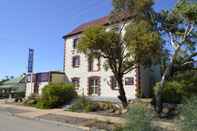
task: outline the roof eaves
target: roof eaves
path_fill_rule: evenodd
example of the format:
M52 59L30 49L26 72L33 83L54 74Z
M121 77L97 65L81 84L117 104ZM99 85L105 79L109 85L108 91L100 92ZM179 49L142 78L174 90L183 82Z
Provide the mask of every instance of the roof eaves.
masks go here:
M109 25L109 21L107 20L109 20L109 16L105 16L103 17L102 17L98 19L85 23L80 25L72 31L69 33L63 36L63 39L65 39L69 37L71 37L75 35L80 34L88 27L96 25L100 25L105 26Z
M71 37L75 35L81 34L83 31L79 31L81 32L71 33L70 35L70 33L66 35L65 35L61 38L66 39L68 39L66 38Z

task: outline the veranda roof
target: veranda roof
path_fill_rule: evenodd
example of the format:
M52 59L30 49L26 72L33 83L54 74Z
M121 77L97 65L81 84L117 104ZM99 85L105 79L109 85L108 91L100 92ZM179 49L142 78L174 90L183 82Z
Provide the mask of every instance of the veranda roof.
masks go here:
M0 86L0 90L3 89L13 89L11 90L15 91L19 92L17 91L21 92L25 91L26 84L25 83L25 77L23 76L18 77L16 78L5 82L1 85Z

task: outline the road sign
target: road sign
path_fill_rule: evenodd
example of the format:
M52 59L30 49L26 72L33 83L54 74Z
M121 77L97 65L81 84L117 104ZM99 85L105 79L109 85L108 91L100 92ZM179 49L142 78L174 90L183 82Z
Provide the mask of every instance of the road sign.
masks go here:
M34 55L34 49L29 49L29 53L28 62L28 73L33 73L33 69Z

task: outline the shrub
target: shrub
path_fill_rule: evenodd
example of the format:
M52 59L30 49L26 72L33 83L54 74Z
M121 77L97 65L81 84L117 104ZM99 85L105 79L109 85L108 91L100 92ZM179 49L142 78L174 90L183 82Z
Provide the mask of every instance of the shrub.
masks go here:
M185 94L184 90L184 86L180 83L176 81L167 81L164 85L164 87L162 91L162 101L168 103L180 103L182 99L183 96L186 96L183 94ZM154 94L156 95L159 90L160 86L160 82L159 84L158 82L154 88Z
M181 116L182 116L184 117L180 120L180 124L182 131L196 131L197 127L197 97L196 96L189 99L186 100L181 110Z
M197 95L197 87L196 89L197 85L197 71L193 70L194 71L188 71L177 73L174 78L174 80L175 80L180 83L181 83L181 84L183 87L184 92L184 96L189 97L194 96L192 95Z
M100 110L105 110L112 109L112 105L113 106L111 102L96 102L97 105L97 109Z
M24 105L29 106L34 106L32 107L36 106L38 99L39 98L38 95L34 94L33 94L29 97L28 98L28 99L24 101Z
M97 108L96 104L91 101L87 99L83 96L84 97L79 97L75 100L74 104L70 107L70 110L76 112L91 112L96 110Z
M163 102L172 103L180 103L182 99L182 95L183 97L184 95L183 85L180 83L176 81L169 81L171 82L166 82L164 86L164 88L162 94L162 100Z
M14 98L15 102L22 102L24 97L25 97L25 92L17 92L15 93L14 93L12 97Z
M54 108L62 106L65 104L69 103L71 100L77 96L77 94L73 85L69 84L60 83L58 84L54 84L52 83L44 87L42 91L42 95L40 99L38 99L38 101L36 105L36 107L41 108Z
M120 111L120 110L115 104L114 106L112 102L101 102L92 101L88 99L83 96L82 97L78 97L74 102L70 108L71 111L76 112L87 112L102 111L108 111L106 110L113 112L118 111L116 110Z
M37 108L43 109L47 109L54 108L53 103L52 101L49 101L45 99L37 99L35 106Z
M132 105L129 109L127 119L127 123L125 128L124 128L120 130L127 131L152 131L151 125L151 121L152 117L148 111L145 107L144 105L140 104L136 104Z
M18 93L14 93L14 98L24 98L25 96L25 92L16 92Z
M163 102L174 103L180 103L184 97L188 98L192 96L197 94L197 76L197 72L195 71L187 71L183 72L179 72L174 75L170 80L165 82L164 87L162 93L162 98ZM154 94L156 95L159 90L160 86L160 85L158 82L154 88Z

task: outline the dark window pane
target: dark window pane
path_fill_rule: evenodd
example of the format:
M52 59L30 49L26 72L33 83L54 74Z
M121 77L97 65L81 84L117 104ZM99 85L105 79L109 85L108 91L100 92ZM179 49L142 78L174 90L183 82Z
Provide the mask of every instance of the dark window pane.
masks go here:
M79 67L80 63L80 57L78 56L74 56L72 59L72 66L75 67Z
M77 43L78 45L79 38L75 39L73 41L73 49L76 49L77 47Z
M118 85L116 80L114 76L111 76L110 79L110 85L112 90L117 90L118 89Z
M125 85L133 85L134 83L134 78L132 77L128 77L126 78L125 79Z
M93 71L93 59L90 57L89 56L88 63L88 71Z
M72 83L74 84L75 88L79 88L80 86L80 79L78 78L72 78Z

